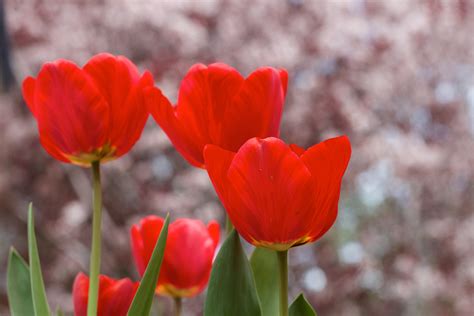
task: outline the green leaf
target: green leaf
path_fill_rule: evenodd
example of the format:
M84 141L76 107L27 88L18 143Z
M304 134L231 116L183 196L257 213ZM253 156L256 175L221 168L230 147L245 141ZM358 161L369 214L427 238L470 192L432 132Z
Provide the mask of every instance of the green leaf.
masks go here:
M289 316L315 316L317 315L314 309L313 308L306 299L303 294L302 292L293 302L290 306L289 309Z
M204 316L243 316L262 316L255 283L250 264L242 247L239 236L234 229L229 235L222 246L215 260L210 278L208 291L204 308Z
M28 239L29 257L30 273L31 287L32 297L35 314L37 316L42 316L51 315L49 306L47 300L44 283L41 270L40 260L37 247L34 224L34 219L32 203L31 202L29 206L28 217Z
M262 316L272 316L279 315L279 288L280 286L278 277L279 273L278 264L278 260L276 252L272 250L264 248L255 248L250 259L250 263L252 268L258 294L261 304L262 312Z
M148 316L152 305L160 269L164 254L168 234L169 218L169 213L166 218L158 239L149 262L128 312L128 316Z
M64 316L64 313L60 307L58 307L57 310L56 315L59 316Z
M24 259L20 256L16 250L12 247L10 250L7 271L7 292L10 309L10 314L13 316L34 315L34 310L31 291L30 272L27 264Z

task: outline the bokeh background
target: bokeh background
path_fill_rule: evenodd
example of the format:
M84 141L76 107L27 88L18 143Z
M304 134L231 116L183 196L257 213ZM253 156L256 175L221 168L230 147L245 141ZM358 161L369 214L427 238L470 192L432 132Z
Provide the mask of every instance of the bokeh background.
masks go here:
M180 1L124 0L79 1L0 0L2 7L0 123L0 315L8 315L5 282L6 261L10 244L27 256L26 225L27 203L33 200L36 210L38 240L50 304L72 312L71 287L76 272L87 271L90 236L90 170L60 163L50 158L39 145L35 121L23 103L19 86L26 75L36 75L43 62L63 57L82 64L94 54L104 51L127 56L142 69L152 70L158 86L175 102L180 80L192 64L220 61L230 64L246 75L259 66L267 65L289 69L290 80L281 129L284 141L308 146L335 135L348 134L352 142L353 155L343 183L339 215L335 226L319 242L291 250L290 292L293 298L303 290L321 315L473 315L474 301L474 0L338 0L238 1L222 0ZM159 127L150 119L140 140L130 154L103 167L103 181L105 200L103 272L113 277L139 278L132 261L129 243L129 227L144 215L171 212L172 218L191 216L207 221L216 218L223 224L224 212L205 171L190 167L177 153ZM186 315L201 315L202 294L197 299L185 301ZM163 298L161 305L165 314L172 302Z

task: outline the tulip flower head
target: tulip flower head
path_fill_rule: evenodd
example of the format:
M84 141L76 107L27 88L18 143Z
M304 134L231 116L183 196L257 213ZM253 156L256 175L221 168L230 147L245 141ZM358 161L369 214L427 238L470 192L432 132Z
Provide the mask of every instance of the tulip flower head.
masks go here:
M201 292L207 284L209 279L214 255L219 239L219 224L212 220L206 227L202 221L190 219L179 219L169 225L166 247L155 293L175 297L189 297L194 296ZM162 228L164 220L156 216L149 216L142 219L138 225L132 225L131 233L132 250L139 273L143 275Z
M216 191L237 231L249 242L256 246L282 251L303 244L317 240L333 225L337 215L341 181L349 161L351 152L350 142L347 137L343 136L324 141L305 150L294 145L289 146L279 139L271 137L265 139L253 138L249 140L235 153L213 145L207 145L204 151L205 165Z
M267 67L259 68L245 79L234 69L224 64L217 63L207 66L199 64L193 66L182 81L179 91L177 104L174 108L165 96L156 88L147 91L147 100L150 112L156 121L168 136L176 148L187 161L197 167L204 167L203 149L206 144L214 144L231 151L235 151L251 137L279 137L279 128L287 86L288 75L285 70Z
M144 102L143 89L153 86L153 79L149 71L141 76L134 64L124 57L103 53L92 57L82 69L69 61L60 59L43 65L36 79L28 76L23 83L23 96L37 123L41 144L49 154L60 161L86 166L90 166L91 162L98 161L105 162L119 157L128 152L140 136L149 114Z
M99 282L99 295L97 316L126 316L136 292L139 284L138 282L133 282L127 278L116 280L108 277L104 275L100 275ZM87 316L87 310L89 283L89 279L84 273L80 273L76 276L73 286L74 316Z

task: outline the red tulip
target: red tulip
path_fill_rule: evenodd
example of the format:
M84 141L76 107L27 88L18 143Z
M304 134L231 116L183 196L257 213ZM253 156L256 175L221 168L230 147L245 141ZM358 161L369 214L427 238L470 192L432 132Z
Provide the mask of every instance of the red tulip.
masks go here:
M176 297L188 297L196 295L204 289L209 279L215 250L219 240L219 224L212 220L206 227L202 221L190 219L179 219L169 225L169 231L164 256L156 289L156 293ZM139 225L132 225L131 232L132 250L139 273L143 275L156 243L164 222L162 218L155 216L149 216L142 219Z
M104 275L100 275L99 281L98 316L126 316L139 284L138 282L133 282L127 278L116 280L108 277ZM89 283L89 279L84 273L79 273L76 277L74 282L73 289L74 313L75 316L87 316L87 310Z
M248 139L254 137L279 136L279 126L287 87L288 75L285 70L266 67L257 69L246 80L234 69L224 64L217 63L207 66L200 64L194 65L189 71L183 80L180 87L177 105L174 108L156 87L148 91L148 101L150 112L156 121L168 136L176 148L188 162L197 167L204 167L204 161L202 152L206 144L214 144L228 150L235 151Z
M80 68L70 61L60 59L43 65L36 79L31 77L26 78L23 83L23 96L32 113L36 118L41 142L46 151L52 156L60 161L89 166L91 162L99 160L103 162L117 158L128 152L139 138L149 114L144 102L143 93L144 88L153 86L153 78L147 71L142 77L133 63L124 57L102 53L91 58L84 67Z
M341 181L350 158L351 150L349 139L344 136L327 140L306 150L293 145L289 146L279 139L270 137L265 139L253 138L249 140L235 153L213 145L207 145L204 151L205 165L216 190L235 228L246 240L254 245L281 251L299 245L317 240L333 225L337 215Z

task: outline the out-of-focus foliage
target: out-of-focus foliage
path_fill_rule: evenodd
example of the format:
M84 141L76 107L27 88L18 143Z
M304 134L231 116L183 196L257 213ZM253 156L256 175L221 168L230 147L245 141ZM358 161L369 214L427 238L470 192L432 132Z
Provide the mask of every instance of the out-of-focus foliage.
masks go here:
M169 98L175 101L180 79L193 63L223 61L247 74L260 65L288 68L290 78L281 135L285 141L307 146L331 136L345 133L352 139L353 155L343 185L339 216L335 227L318 243L290 250L290 293L293 298L303 290L320 315L468 315L474 308L474 42L474 2L467 0L417 0L383 1L374 0L204 1L140 1L130 0L72 1L5 0L5 11L11 46L12 65L17 79L37 72L44 61L65 58L81 63L100 50L126 55L141 67L152 71L158 84ZM0 315L7 313L5 270L10 244L26 255L26 205L31 199L35 204L38 241L47 289L52 306L61 305L65 311L72 311L71 289L73 278L79 270L87 271L90 228L90 205L89 170L58 163L45 154L38 142L35 123L22 101L18 88L0 96ZM139 280L132 263L128 235L129 226L144 214L170 212L172 218L194 216L206 221L216 217L223 222L223 210L204 171L192 168L177 154L161 130L150 120L141 139L130 155L104 166L104 252L102 272L116 278L130 276ZM185 301L185 308L192 315L201 313L202 295L197 300Z

